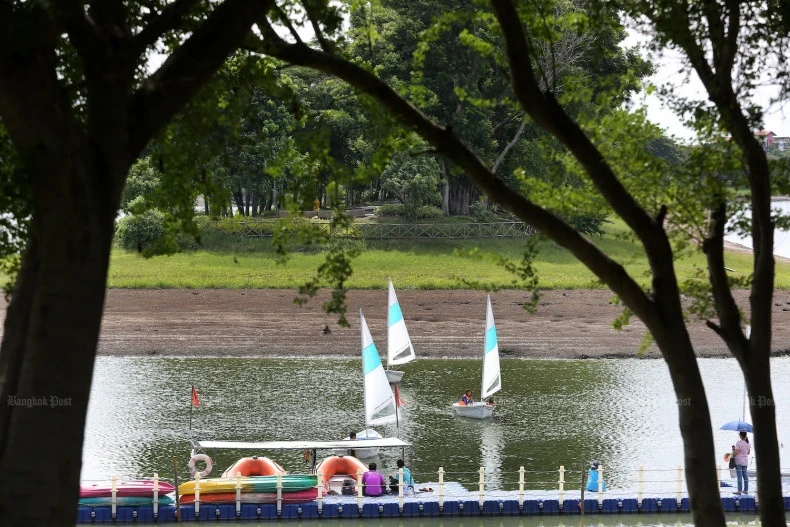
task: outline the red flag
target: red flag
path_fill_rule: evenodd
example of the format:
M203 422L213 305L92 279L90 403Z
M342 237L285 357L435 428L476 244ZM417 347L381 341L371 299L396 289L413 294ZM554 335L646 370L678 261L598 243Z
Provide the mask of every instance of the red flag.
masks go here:
M191 395L192 405L199 408L200 404L200 403L197 390L193 385L192 388Z
M396 406L397 407L405 406L405 402L404 401L400 396L399 392L398 383L394 384L394 395Z

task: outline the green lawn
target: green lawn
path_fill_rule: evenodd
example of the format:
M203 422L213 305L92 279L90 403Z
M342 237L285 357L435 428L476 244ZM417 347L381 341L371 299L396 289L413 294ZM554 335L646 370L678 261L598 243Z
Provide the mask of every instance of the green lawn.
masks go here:
M269 240L245 238L234 244L224 243L221 251L202 250L146 259L137 253L117 249L113 251L108 282L110 288L293 288L309 280L325 256L316 249L294 253L285 265L277 264ZM390 275L400 289L447 289L464 287L459 278L495 284L502 287L512 287L513 276L490 261L454 255L454 250L477 247L480 251L517 259L524 250L524 241L512 239L458 240L435 240L404 240L376 243L365 242L361 255L353 261L354 273L347 286L353 289L384 288ZM540 287L545 289L586 288L602 287L591 273L566 251L550 242L541 243L536 265ZM607 236L594 240L603 251L623 264L630 273L644 284L648 283L648 266L637 245L613 236L624 231L620 223L608 225ZM681 280L692 276L696 269L704 269L705 261L700 253L693 257L675 262ZM729 252L725 264L739 274L750 272L751 254ZM776 288L790 289L790 264L778 263L776 270Z

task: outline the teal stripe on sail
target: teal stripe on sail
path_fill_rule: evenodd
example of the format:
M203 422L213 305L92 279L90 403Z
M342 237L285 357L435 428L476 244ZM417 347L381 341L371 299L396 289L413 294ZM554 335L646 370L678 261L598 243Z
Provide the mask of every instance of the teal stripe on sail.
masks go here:
M391 326L403 319L402 312L398 302L390 306L389 305L388 320L388 325Z
M363 359L363 374L366 375L374 370L381 365L381 360L378 353L375 343L371 343L364 349L362 353Z
M497 345L496 325L494 325L486 330L485 339L485 352L487 353L493 350Z

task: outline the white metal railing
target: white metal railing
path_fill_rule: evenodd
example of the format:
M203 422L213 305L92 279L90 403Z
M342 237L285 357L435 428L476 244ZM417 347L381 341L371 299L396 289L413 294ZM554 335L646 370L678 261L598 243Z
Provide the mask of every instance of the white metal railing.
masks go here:
M557 499L560 508L568 495L575 499L581 496L581 489L586 483L581 470L567 470L564 465L553 471L528 471L522 465L517 472L496 472L496 482L492 482L493 475L483 467L473 472L448 472L442 467L431 473L412 473L413 479L426 482L414 484L419 487L433 484L433 494L438 500L440 511L448 500L477 498L479 507L483 508L486 500L517 500L520 508L529 499ZM613 470L598 465L598 487L591 490L595 495L600 506L606 498L636 498L639 508L646 497L675 497L679 506L682 499L688 495L683 467L664 469L646 468L641 465L632 472L615 471L616 484L613 488L610 481L605 481ZM116 519L118 504L123 505L123 500L119 500L119 481L117 475L112 475L109 494L112 518ZM403 468L397 470L397 504L402 513L406 497ZM241 505L244 497L241 474L237 473L235 477L235 509L237 517L241 515ZM278 515L282 514L283 494L292 490L283 485L283 476L278 474L276 484L276 506ZM194 515L199 518L201 502L205 505L206 500L201 500L201 477L197 472L194 482ZM315 500L320 514L323 508L326 488L323 479L323 474L318 473ZM153 512L157 516L159 511L161 487L158 473L154 473L152 498ZM364 505L363 485L358 484L356 498L358 507L361 513ZM717 464L717 481L721 484L723 474L729 474L729 469ZM464 486L477 483L477 492L469 490ZM356 473L357 481L361 483L363 473L361 469ZM433 476L438 476L437 483L432 482Z

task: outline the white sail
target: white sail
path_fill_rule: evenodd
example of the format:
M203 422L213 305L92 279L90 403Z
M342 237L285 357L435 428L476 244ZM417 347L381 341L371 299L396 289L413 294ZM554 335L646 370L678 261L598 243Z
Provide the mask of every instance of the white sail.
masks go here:
M483 369L481 395L481 401L497 392L501 389L501 382L498 343L496 329L489 295L487 299L487 308L484 351L483 360Z
M388 367L408 363L416 358L414 351L394 288L390 278L389 284L388 305L387 355L387 363Z
M364 380L364 397L366 426L372 426L395 423L397 419L394 395L388 381L377 350L361 310L360 311L362 350L362 361Z

